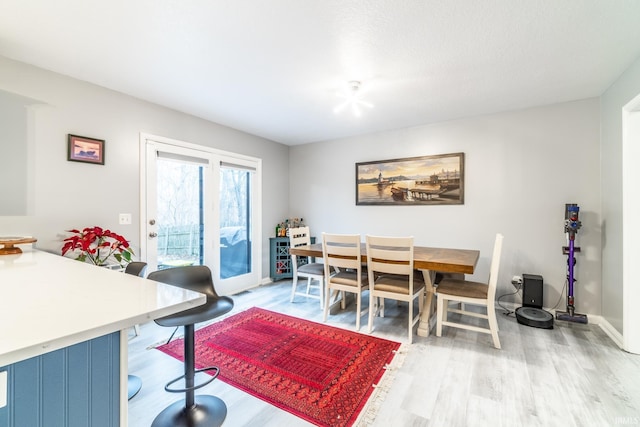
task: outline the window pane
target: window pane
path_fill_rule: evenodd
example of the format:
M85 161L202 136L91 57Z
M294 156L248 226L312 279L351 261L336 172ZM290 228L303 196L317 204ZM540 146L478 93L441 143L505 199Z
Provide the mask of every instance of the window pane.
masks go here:
M157 242L158 264L159 269L188 265L202 265L204 260L202 203L203 188L202 181L203 167L196 164L158 158L157 166L157 177L158 193L157 210L158 232Z
M220 193L220 277L224 279L237 276L251 272L251 225L250 221L251 215L251 182L252 172L245 169L226 167L221 167Z

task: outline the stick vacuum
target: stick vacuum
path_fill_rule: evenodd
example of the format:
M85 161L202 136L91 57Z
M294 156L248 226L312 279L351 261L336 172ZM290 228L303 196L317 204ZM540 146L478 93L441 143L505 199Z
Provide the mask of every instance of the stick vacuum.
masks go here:
M567 312L556 311L556 319L586 324L588 320L586 315L575 313L574 296L574 267L576 263L575 252L580 252L580 247L575 247L575 237L579 228L581 228L581 221L579 221L579 207L575 204L565 204L565 224L564 231L568 234L569 246L563 247L563 254L568 255L567 263L568 265L568 273L567 278L568 282L567 301Z

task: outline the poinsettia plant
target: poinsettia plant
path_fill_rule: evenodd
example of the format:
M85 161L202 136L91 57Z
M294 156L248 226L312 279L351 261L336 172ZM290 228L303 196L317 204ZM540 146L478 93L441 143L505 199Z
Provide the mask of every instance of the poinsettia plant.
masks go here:
M107 230L97 226L84 228L82 231L76 229L68 230L70 232L75 234L63 240L65 243L62 248L62 253L63 257L68 251L79 251L79 255L74 259L85 262L88 261L96 265L105 265L110 257L113 257L122 267L132 261L133 251L128 242L124 237L107 229Z

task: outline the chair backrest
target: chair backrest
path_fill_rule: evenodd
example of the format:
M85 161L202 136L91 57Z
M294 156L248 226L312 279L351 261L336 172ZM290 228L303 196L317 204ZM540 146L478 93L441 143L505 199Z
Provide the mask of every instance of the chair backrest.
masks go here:
M307 245L311 244L310 228L307 226L304 227L290 228L289 231L290 247L295 247Z
M147 263L145 262L137 261L133 261L126 265L124 272L127 274L136 275L134 276L144 277L145 272L147 267Z
M487 298L492 301L495 299L496 290L500 264L501 254L503 242L503 235L499 233L496 235L490 269L490 272L488 284L488 293Z
M311 244L310 228L307 226L304 227L290 228L289 233L290 247L295 247L309 245ZM293 276L297 276L298 272L298 267L299 259L293 254L291 255L292 267ZM298 257L303 260L308 260L308 257ZM305 264L305 261L301 262Z
M207 266L197 265L185 266L165 269L149 273L147 279L164 283L205 294L208 300L212 298L218 299L219 297L215 290L210 269Z
M411 283L413 280L414 239L412 236L408 237L387 237L366 235L367 266L370 276L374 273L385 273L406 275L410 277Z
M361 271L362 267L361 260L361 236L358 234L334 234L322 233L323 257L325 265L325 276L330 277L329 271L330 266L347 269L352 269Z

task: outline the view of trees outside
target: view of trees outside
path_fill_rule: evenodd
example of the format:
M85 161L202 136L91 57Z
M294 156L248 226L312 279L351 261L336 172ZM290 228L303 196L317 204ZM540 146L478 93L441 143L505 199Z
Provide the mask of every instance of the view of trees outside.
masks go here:
M200 220L200 180L201 166L159 159L158 164L158 223L168 226L174 226L190 224L198 224Z
M161 159L157 162L158 204L157 208L158 234L158 268L204 263L203 248L204 231L201 219L201 205L203 186L203 166ZM220 173L219 203L220 211L220 262L221 278L231 277L251 271L250 243L250 216L251 172L246 170L223 167Z
M248 220L248 210L249 206L248 199L248 186L250 183L250 172L245 170L239 169L221 168L220 193L220 227L234 227L239 226L246 227Z
M158 262L159 268L165 268L173 266L195 264L203 264L201 242L203 238L200 223L200 205L202 182L201 178L203 166L162 159L158 159L157 168L158 199L157 206L158 240Z

